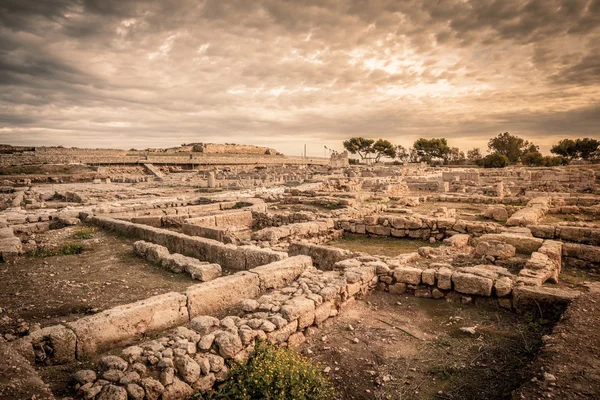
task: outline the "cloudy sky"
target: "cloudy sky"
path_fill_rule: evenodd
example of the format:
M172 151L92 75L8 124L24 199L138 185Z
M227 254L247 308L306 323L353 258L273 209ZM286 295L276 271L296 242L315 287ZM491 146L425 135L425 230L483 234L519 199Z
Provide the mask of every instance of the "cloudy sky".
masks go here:
M232 142L272 146L287 154L300 154L307 143L309 155L323 155L323 146L340 149L342 140L352 136L382 137L407 147L419 137L446 137L451 144L465 150L476 146L485 149L489 138L505 130L536 142L545 153L553 143L565 137L600 137L600 0L362 0L254 0L1 0L0 5L0 143L125 148L168 147L187 142Z

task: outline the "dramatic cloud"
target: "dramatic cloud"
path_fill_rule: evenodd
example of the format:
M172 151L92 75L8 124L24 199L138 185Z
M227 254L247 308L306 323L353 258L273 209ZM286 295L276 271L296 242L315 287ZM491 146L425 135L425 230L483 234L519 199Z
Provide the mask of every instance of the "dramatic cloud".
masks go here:
M307 143L310 154L321 155L324 146L341 149L341 141L353 135L385 138L407 146L420 137L447 137L451 144L465 150L475 146L485 149L488 138L506 130L533 141L546 152L551 144L565 137L600 136L600 0L425 0L419 1L375 0L369 1L261 0L169 0L3 0L0 5L0 143L136 148L175 146L185 142L232 142L270 145L288 154L299 154Z

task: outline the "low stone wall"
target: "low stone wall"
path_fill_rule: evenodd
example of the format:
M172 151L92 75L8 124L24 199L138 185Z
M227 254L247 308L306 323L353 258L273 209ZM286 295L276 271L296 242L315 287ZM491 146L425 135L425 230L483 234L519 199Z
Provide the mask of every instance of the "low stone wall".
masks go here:
M294 242L289 245L288 252L289 256L302 255L306 255L311 257L315 266L322 270L332 270L337 262L358 256L357 253L350 252L350 251L329 246L300 242Z
M253 246L242 246L228 245L209 239L187 235L167 230L140 224L136 224L107 217L94 216L86 218L89 222L104 228L120 232L130 237L134 237L166 247L170 252L178 253L204 261L218 264L225 268L236 270L250 269L262 265L281 260L287 257L287 253L278 252Z
M241 272L189 287L185 293L170 292L133 303L120 306L63 325L49 326L11 343L18 351L33 363L37 361L54 364L59 364L75 360L108 348L124 341L130 341L145 333L165 330L188 323L190 319L208 313L219 313L231 309L247 298L254 298L268 290L281 288L296 280L302 273L312 265L310 257L297 256L247 271Z
M312 326L320 327L327 319L337 316L339 311L348 301L365 294L376 285L375 267L367 264L361 267L352 267L343 271L322 272L310 267L294 282L282 289L264 295L257 299L247 299L242 302L242 313L219 319L210 314L193 317L187 327L179 327L157 340L149 340L122 350L120 357L114 355L102 357L95 370L79 371L74 375L80 394L90 398L98 394L106 396L110 393L125 398L132 393L139 393L138 399L186 399L191 397L194 391L208 391L215 383L224 381L228 374L228 360L243 361L252 353L257 339L262 339L274 344L294 347L306 341L305 331Z
M566 226L554 225L529 225L528 227L531 231L533 236L546 239L557 239L567 242L572 242L593 245L597 246L600 245L600 229L591 227Z
M236 243L236 237L231 232L230 228L224 228L218 227L197 225L195 224L183 223L181 227L184 234L192 236L197 236L206 238L218 241L224 243Z
M324 220L317 220L308 222L304 222L268 228L253 232L252 239L261 242L268 242L273 245L283 242L289 243L298 240L316 238L320 241L331 239L336 235L334 231L335 225L333 219L328 219Z
M436 240L440 240L458 233L468 233L472 235L480 235L488 233L505 232L506 228L494 223L458 220L453 218L439 218L415 214L405 214L403 215L374 215L359 219L351 219L339 218L336 222L336 227L347 232L363 234L371 234L381 236L406 237L411 238L428 240L433 237Z
M515 212L506 222L506 226L525 226L535 224L546 215L550 207L550 197L539 197L529 201L525 207Z
M221 276L221 266L217 264L200 261L194 258L184 256L180 254L170 254L166 247L143 241L138 241L133 244L134 251L137 255L144 258L153 263L157 264L170 271L176 273L186 272L192 279L204 282L212 280Z
M274 227L296 223L313 221L319 218L314 213L306 211L296 212L275 213L269 212L264 212L252 211L253 226L263 228L270 227Z
M563 246L563 260L566 266L589 270L590 269L596 269L600 268L600 247L582 244L564 243Z

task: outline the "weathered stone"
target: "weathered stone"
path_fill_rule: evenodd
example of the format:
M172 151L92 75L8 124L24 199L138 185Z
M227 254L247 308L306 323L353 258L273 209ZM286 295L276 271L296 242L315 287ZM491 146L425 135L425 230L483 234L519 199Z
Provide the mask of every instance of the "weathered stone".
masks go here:
M115 386L117 385L108 384L103 387L99 395L98 394L97 400L127 400L128 396L127 395L127 391L123 387Z
M515 256L516 252L516 249L513 245L493 240L489 241L480 241L477 245L474 253L476 257L477 256L490 256L499 259L506 259Z
M162 400L174 400L189 399L193 395L194 391L191 386L184 382L176 378L175 377L172 384L166 386L164 391L162 395Z
M399 282L416 285L420 284L421 278L422 270L417 268L405 266L400 266L402 267L397 267L394 271L394 278Z
M496 293L497 296L501 297L506 296L510 294L512 290L512 281L510 278L506 277L502 277L495 281L494 285Z
M242 350L243 345L239 336L230 332L223 332L215 336L214 342L220 355L225 358L234 358L235 354Z
M465 247L468 245L470 238L471 237L467 234L457 234L445 239L443 241L445 245L461 248Z
M192 383L198 379L200 375L200 367L194 360L187 356L183 357L177 358L175 360L175 366L179 374L185 382Z
M423 284L429 285L431 286L435 285L435 281L436 271L435 269L429 268L430 269L423 270L421 278Z
M112 355L102 357L99 361L99 367L104 370L108 370L112 369L115 370L124 371L128 368L128 363L120 357Z
M452 289L452 276L453 272L450 268L444 267L440 267L437 271L436 273L437 283L438 288L444 290L448 290Z
M143 388L140 386L136 384L128 384L126 387L127 395L128 393L128 398L132 400L143 400L145 396L145 392Z
M87 383L94 382L96 379L96 373L92 370L82 370L75 372L73 375L73 380L81 385L85 385Z
M212 330L219 326L220 320L217 318L210 316L197 316L190 321L190 327L196 331L203 335L208 334Z
M493 280L472 274L466 273L456 272L452 274L452 280L454 288L457 292L468 294L487 296L491 296L493 284Z
M158 400L164 390L164 386L158 381L152 378L146 378L141 380L141 385L145 390L147 400Z

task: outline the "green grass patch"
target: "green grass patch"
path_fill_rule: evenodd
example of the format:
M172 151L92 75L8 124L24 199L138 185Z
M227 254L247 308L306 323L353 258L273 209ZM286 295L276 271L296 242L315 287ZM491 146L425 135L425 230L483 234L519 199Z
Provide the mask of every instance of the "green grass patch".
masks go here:
M335 398L335 393L332 385L328 378L322 371L322 367L292 349L285 347L277 347L270 345L264 341L258 341L254 351L247 362L243 364L234 364L230 372L228 380L215 391L204 393L196 393L193 398L200 400L217 399L222 400L229 399L252 400L258 399L273 400L292 400L331 400Z
M97 228L93 227L84 227L79 229L70 236L74 239L84 240L93 238L93 237L97 230Z
M81 254L83 251L83 245L79 243L67 243L60 247L54 248L49 248L41 247L35 250L30 251L25 254L29 257L42 258L56 256Z

